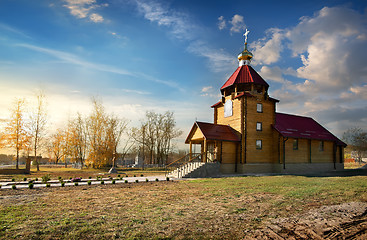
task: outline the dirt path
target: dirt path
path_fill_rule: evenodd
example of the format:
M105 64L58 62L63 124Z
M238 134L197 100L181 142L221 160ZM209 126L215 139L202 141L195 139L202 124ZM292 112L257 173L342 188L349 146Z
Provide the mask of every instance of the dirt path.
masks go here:
M311 210L305 214L289 218L283 218L275 220L269 223L264 228L247 232L248 239L331 239L367 239L367 203L357 202L350 203L345 203L340 205L326 206L316 209Z

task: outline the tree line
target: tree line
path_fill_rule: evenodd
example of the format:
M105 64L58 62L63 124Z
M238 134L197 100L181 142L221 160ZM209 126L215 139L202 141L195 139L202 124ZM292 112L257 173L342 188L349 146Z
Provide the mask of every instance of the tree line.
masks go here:
M0 133L0 147L9 147L15 154L16 169L19 169L19 159L21 154L27 157L34 156L35 163L39 172L39 166L38 155L43 154L47 154L53 162L57 164L63 162L67 167L67 162L72 162L77 163L81 166L100 168L112 165L117 157L123 158L134 149L142 154L147 164L163 164L167 162L168 155L173 151L174 144L172 140L181 135L182 131L177 129L173 112L168 111L163 114L147 111L144 118L140 122L140 126L132 128L128 126L130 121L125 118L119 118L115 114L107 112L101 101L94 98L92 100L93 107L91 113L87 116L83 116L78 112L76 116L69 118L64 127L56 129L51 133L48 129L48 113L46 109L46 99L44 94L40 93L36 97L37 102L30 111L27 111L25 99L16 98L11 108L11 113L4 129Z

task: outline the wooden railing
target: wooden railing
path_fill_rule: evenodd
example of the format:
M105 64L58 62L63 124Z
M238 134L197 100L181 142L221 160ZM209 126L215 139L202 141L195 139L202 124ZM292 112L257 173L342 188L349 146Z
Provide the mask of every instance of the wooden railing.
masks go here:
M171 172L190 162L201 162L201 161L203 154L204 153L192 153L191 156L191 160L190 158L190 154L188 154L178 159L167 165L166 164L165 172L166 176Z

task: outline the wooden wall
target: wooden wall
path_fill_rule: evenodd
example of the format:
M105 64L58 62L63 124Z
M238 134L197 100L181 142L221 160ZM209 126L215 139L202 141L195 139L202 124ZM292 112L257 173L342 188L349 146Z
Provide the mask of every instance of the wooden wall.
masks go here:
M246 154L246 163L277 163L277 152L274 152L274 144L278 144L274 139L272 125L275 124L275 102L267 100L266 101L261 93L256 97L247 97L247 113L245 117L247 130L246 144L246 148L244 154ZM261 103L263 106L263 112L261 113L257 112L257 103ZM262 140L262 149L256 149L256 140ZM257 131L256 126L257 122L262 122L262 131Z

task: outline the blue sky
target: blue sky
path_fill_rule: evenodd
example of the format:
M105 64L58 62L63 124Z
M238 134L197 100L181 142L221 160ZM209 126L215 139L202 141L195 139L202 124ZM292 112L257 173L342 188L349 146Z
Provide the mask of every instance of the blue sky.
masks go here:
M16 97L26 97L32 105L32 96L41 88L47 95L51 129L59 128L78 111L86 115L90 110L92 96L101 97L108 111L131 120L131 126L137 126L147 110L153 110L157 112L174 111L178 126L185 132L179 141L183 142L195 119L203 121L213 121L213 110L209 107L220 99L219 89L238 66L237 55L243 48L243 34L245 27L251 31L248 37L249 48L254 54L252 65L270 85L270 95L280 100L277 109L281 112L311 116L340 137L347 128L354 126L367 127L367 3L362 1L210 1L80 0L0 0L0 121L9 118L9 108Z

